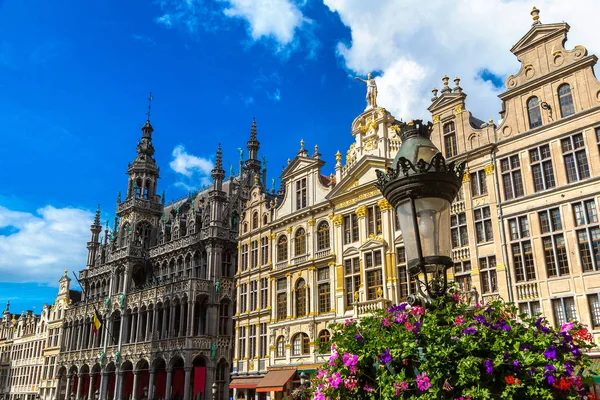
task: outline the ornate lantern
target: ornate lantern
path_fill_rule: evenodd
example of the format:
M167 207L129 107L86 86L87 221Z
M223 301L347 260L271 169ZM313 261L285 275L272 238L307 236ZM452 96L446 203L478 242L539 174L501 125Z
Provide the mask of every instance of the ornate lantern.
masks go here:
M400 124L400 133L402 144L387 173L377 170L377 186L396 211L403 238L409 272L417 280L420 296L412 295L408 298L409 303L427 305L435 298L446 294L447 287L447 270L453 265L450 229L450 207L461 186L465 166L463 162L456 165L454 161L448 163L429 138L433 126L431 122L425 125L420 119Z

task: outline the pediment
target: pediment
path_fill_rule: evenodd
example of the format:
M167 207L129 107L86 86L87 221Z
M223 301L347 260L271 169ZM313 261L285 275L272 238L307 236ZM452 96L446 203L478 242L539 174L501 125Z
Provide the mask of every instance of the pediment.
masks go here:
M340 182L337 183L327 198L331 199L341 194L349 191L370 181L374 182L376 178L375 173L375 169L385 170L389 163L390 162L383 158L369 155L363 157L346 171Z
M511 48L511 52L516 55L536 44L545 41L558 35L566 36L566 35L570 28L567 23L559 23L557 24L542 24L533 26L527 34L526 34Z
M344 257L355 255L358 255L359 253L358 249L357 249L353 247L349 247L351 248L347 248L342 254L343 258Z
M387 246L387 242L385 240L382 236L376 236L372 234L371 234L366 242L361 245L359 249L361 252L366 251L384 246Z
M462 92L458 93L444 93L434 101L432 103L427 109L432 112L435 110L443 108L450 105L454 105L463 104L466 97L466 94Z
M317 169L325 163L319 159L314 159L300 156L296 156L290 163L283 171L281 175L281 179L284 180L288 177L307 169L313 168Z

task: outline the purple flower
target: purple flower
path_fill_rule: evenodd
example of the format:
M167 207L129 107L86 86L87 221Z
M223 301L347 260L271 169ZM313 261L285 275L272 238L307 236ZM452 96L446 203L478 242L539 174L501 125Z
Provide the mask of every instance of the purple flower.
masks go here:
M485 316L481 315L478 315L473 318L473 319L481 323L481 324L485 324L487 322Z
M555 382L555 378L552 373L556 371L556 369L553 365L549 364L545 366L544 378L547 382L549 385L553 385Z
M329 382L331 386L337 389L342 382L341 375L340 377L340 372L336 372L330 377Z
M522 365L518 360L514 360L512 364L513 365L513 369L517 372L519 372L522 366Z
M563 324L562 323L561 329L560 331L564 333L565 332L567 332L573 329L574 324L571 322Z
M574 367L570 364L569 363L565 363L564 366L565 369L568 374L569 375L573 375L574 371Z
M472 327L465 328L462 332L463 335L473 335L477 333L477 332L476 328Z
M380 356L380 362L383 364L387 364L391 362L392 361L392 357L389 351L389 349L386 349Z
M491 374L493 373L493 369L494 365L493 361L491 359L487 359L484 364L486 372L486 373Z
M353 355L346 352L345 352L343 356L343 361L345 366L348 367L352 367L357 365L358 361L358 355Z
M541 324L546 320L542 317L541 317L537 319L534 325L535 325L537 329L541 331L545 334L547 334L550 332L550 328Z
M381 325L385 327L389 327L391 326L390 319L386 317L384 317L381 322Z
M520 346L520 350L523 351L533 350L532 349L533 347L529 344L523 344Z
M355 336L355 338L356 340L362 342L360 343L364 343L364 339L361 335L357 333Z
M552 345L550 346L549 346L543 354L548 359L556 359L556 347Z

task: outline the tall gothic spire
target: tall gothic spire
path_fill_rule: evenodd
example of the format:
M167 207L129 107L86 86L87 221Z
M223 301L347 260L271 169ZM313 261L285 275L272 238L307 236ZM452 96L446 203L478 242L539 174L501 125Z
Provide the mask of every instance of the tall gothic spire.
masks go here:
M225 172L222 165L222 157L221 144L219 143L216 155L215 166L212 171L212 177L214 182L213 184L215 190L221 190L223 180L225 176Z
M252 126L251 128L250 139L247 143L247 148L249 152L249 159L252 160L256 160L257 158L257 153L259 149L260 145L259 141L257 139L257 131L256 120L257 119L253 118Z

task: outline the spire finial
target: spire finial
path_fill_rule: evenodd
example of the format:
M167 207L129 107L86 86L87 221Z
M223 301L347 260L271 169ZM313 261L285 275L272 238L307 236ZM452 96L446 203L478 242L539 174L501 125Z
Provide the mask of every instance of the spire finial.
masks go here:
M541 22L539 19L540 10L538 9L534 6L530 13L532 17L533 21L532 27L533 26L541 24Z
M451 91L450 87L449 86L449 77L446 75L444 75L443 79L442 77L443 86L442 93L450 93Z
M257 130L256 119L254 116L252 124L251 129L250 141L256 141L257 139Z
M151 103L153 99L152 92L150 92L148 100L148 106L147 117L147 121L150 122L151 110Z
M100 205L98 205L95 215L94 224L96 225L100 225L100 215L101 211L100 209Z
M219 142L218 146L215 164L215 169L222 169L222 154L221 145Z

